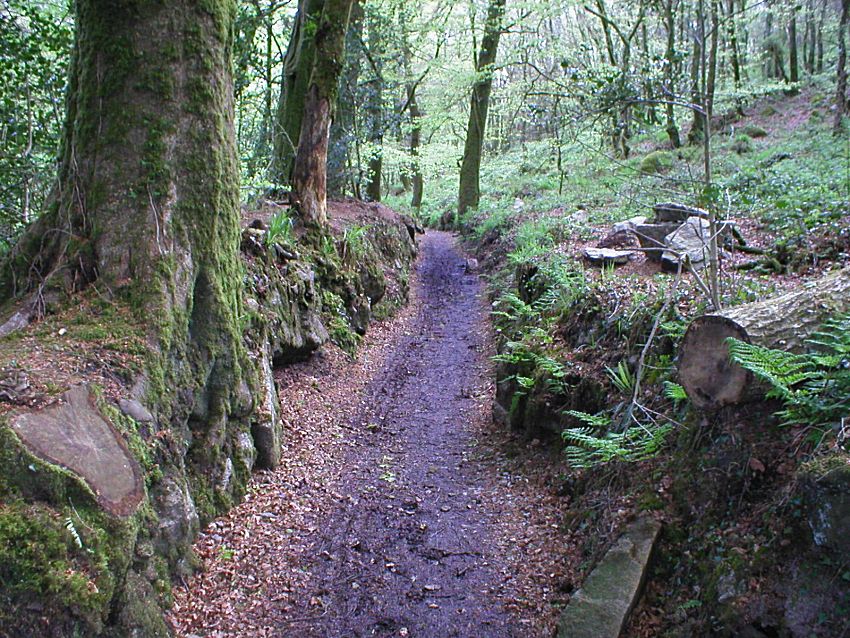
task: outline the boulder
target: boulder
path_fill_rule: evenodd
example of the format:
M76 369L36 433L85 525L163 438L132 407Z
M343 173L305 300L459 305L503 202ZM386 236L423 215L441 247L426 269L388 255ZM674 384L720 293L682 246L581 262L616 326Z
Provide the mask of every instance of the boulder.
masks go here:
M626 624L633 608L641 595L653 550L661 529L660 523L652 519L644 518L634 522L608 551L586 579L581 589L576 592L560 617L557 634L557 638L618 638Z
M39 411L20 414L11 423L11 428L31 453L49 463L65 468L84 482L104 509L115 516L130 516L141 502L144 492L141 470L122 437L108 420L102 415L88 386L84 384L73 387L62 395L61 402Z
M677 272L680 261L684 259L691 268L703 268L708 258L708 245L710 236L708 220L699 217L692 217L665 238L665 250L662 255L661 263L664 270L670 272Z
M672 202L655 204L653 208L655 223L663 223L667 222L680 223L684 223L691 217L700 217L706 219L708 218L708 212L704 209L693 207L678 203Z
M648 259L654 262L661 262L662 256L665 249L665 238L679 228L680 223L655 223L651 224L641 224L637 225L634 231Z
M627 264L633 254L631 251L623 251L605 248L588 248L584 250L584 257L592 264L601 266L620 265Z

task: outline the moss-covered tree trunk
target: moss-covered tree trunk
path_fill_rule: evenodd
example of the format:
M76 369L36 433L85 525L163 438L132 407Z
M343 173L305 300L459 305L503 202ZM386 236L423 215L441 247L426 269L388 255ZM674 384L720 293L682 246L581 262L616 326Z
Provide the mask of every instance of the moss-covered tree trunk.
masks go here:
M31 290L70 293L94 284L99 294L132 306L150 345L139 398L154 415L158 426L175 434L173 456L163 461L182 477L185 462L201 516L210 516L237 496L250 468L230 458L238 438L231 419L245 419L253 406L243 373L245 358L240 326L243 270L239 254L239 187L233 128L231 42L236 0L177 0L170 2L76 0L76 32L56 200L51 208L25 234L4 271L7 293Z
M278 104L274 134L274 149L271 178L274 183L281 185L290 185L300 134L306 96L315 57L315 35L325 2L324 0L299 0L292 31L284 61L283 84Z
M502 21L505 11L505 0L490 0L484 34L476 63L476 79L473 85L468 125L463 158L460 172L458 213L462 214L471 208L477 208L480 198L480 187L479 182L481 158L485 135L485 130L493 77L493 67L497 54L497 49L502 30Z
M327 161L329 134L332 112L338 91L338 81L342 70L345 45L345 37L354 0L326 0L322 13L315 31L315 57L305 101L300 136L293 171L292 185L298 213L303 225L322 228L327 222Z
M408 92L408 106L411 123L410 152L412 160L411 165L412 196L411 201L411 206L417 210L421 208L424 192L424 180L421 165L421 135L422 129L421 122L422 114L416 96L416 86L410 85L407 90Z

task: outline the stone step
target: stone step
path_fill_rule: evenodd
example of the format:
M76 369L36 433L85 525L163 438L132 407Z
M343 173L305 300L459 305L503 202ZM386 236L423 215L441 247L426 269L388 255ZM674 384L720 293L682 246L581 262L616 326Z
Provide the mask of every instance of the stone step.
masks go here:
M649 518L643 518L632 523L606 554L586 579L581 589L576 592L560 617L557 638L618 638L626 624L630 613L641 595L653 549L660 533L661 523Z

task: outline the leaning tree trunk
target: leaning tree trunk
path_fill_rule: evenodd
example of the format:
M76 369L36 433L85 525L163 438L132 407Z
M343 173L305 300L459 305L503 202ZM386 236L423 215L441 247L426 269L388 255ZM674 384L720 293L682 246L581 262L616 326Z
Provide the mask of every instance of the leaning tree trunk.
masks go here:
M329 133L333 110L338 91L338 81L342 70L345 45L345 37L354 0L326 0L322 14L315 31L315 58L305 101L300 136L293 171L292 183L295 207L302 223L311 227L325 227L327 220L327 160Z
M315 42L312 36L313 30L321 15L326 0L299 0L292 31L284 60L283 83L278 104L274 132L274 150L271 172L271 180L278 185L290 184L298 144L307 92L315 57Z
M753 382L752 374L730 361L726 339L730 337L769 348L798 352L802 350L804 341L830 317L850 311L850 266L845 268L806 285L799 290L758 302L747 304L698 318L690 324L680 348L679 377L689 397L698 409L711 410L738 403L749 397Z
M480 168L490 96L492 88L493 68L497 54L497 49L502 29L502 21L505 11L506 0L491 0L488 10L487 20L476 65L476 80L473 86L466 140L460 174L458 211L461 215L471 208L477 208L480 200Z

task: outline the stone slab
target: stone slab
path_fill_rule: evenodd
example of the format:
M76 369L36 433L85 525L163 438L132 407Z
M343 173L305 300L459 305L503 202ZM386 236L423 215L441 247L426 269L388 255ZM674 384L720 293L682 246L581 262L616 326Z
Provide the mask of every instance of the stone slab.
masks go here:
M592 264L601 266L612 265L622 265L627 263L631 257L633 253L629 251L623 251L604 248L588 248L584 250L584 257Z
M144 495L141 470L129 451L122 437L97 408L95 398L87 385L78 385L67 391L60 402L40 411L21 414L12 421L11 427L23 444L36 456L50 463L61 466L79 477L92 491L103 508L114 515L127 516L135 510Z
M627 622L629 615L641 594L652 553L661 529L660 522L644 517L632 523L585 580L582 588L578 590L562 613L558 625L557 638L618 638Z
M644 251L648 260L656 262L660 262L665 248L665 237L680 227L680 223L661 223L659 224L641 224L636 226L634 232L638 237L640 244Z
M708 218L708 212L703 209L673 202L655 204L653 208L656 223L663 223L667 222L682 223L686 221L689 217L700 217L706 219Z

